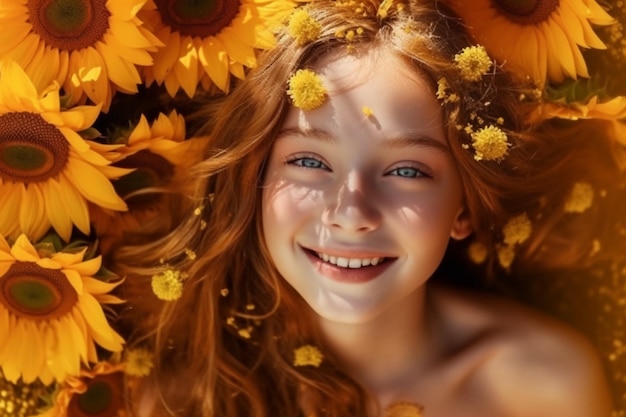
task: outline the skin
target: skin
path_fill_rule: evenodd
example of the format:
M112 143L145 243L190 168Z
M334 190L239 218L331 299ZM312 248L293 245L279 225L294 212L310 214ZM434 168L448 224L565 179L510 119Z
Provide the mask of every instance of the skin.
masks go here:
M505 300L426 284L443 257L450 238L463 239L473 231L465 214L460 178L442 127L442 111L426 78L389 52L373 51L366 56L330 55L322 58L314 68L328 89L328 98L319 109L308 111L292 108L268 160L263 185L263 228L269 252L280 273L301 295L318 316L329 346L342 361L346 370L373 395L372 416L384 414L381 410L398 400L423 404L427 417L516 416L610 416L608 388L592 348L581 336L563 325ZM371 265L360 269L337 266L319 259L318 253L347 258L386 258L373 274L362 272ZM373 109L373 116L364 115L363 105Z

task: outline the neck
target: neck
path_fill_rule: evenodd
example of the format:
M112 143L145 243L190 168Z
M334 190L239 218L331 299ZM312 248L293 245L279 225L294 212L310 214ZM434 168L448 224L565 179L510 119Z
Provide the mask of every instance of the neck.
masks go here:
M322 319L321 328L331 349L344 366L346 372L383 402L385 397L406 389L414 380L427 361L429 346L428 328L425 318L425 291L422 287L399 302L374 319L361 323L340 323Z

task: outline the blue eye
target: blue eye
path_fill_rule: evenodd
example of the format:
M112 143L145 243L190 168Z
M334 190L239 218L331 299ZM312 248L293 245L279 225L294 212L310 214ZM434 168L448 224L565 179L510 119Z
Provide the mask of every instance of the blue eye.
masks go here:
M328 170L328 168L321 160L311 157L300 157L298 158L294 158L286 163L299 166L306 168L319 169L324 169Z
M416 168L410 167L399 167L389 172L388 175L397 176L405 178L418 178L422 177L429 178L431 176Z

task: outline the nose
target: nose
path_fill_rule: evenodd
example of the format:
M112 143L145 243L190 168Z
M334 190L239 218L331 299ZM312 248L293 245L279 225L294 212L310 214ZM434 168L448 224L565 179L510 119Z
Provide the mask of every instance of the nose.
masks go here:
M365 233L370 232L378 228L381 220L381 214L378 208L375 195L367 192L363 178L356 173L351 173L344 182L340 184L335 192L328 196L328 202L322 216L322 222L331 229L340 229L348 232Z

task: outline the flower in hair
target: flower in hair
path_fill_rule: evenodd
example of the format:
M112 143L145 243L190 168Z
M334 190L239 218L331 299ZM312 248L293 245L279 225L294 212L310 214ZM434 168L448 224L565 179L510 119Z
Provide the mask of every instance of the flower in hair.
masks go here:
M514 247L506 245L504 246L500 246L497 250L497 256L499 264L504 268L507 269L510 267L515 257Z
M287 27L289 35L296 39L299 45L302 46L317 39L320 35L321 31L321 24L312 17L304 7L293 12L289 18Z
M180 271L172 269L166 269L166 270L158 274L153 275L151 284L154 294L160 299L166 301L172 301L178 299L182 294L183 286L182 282L183 276Z
M311 345L304 345L294 350L294 358L293 365L299 367L306 366L310 366L319 367L323 360L323 355L320 350L316 347Z
M287 92L292 100L294 106L304 110L314 110L323 104L326 98L327 90L323 85L320 76L313 71L308 69L301 69L292 75L289 81L289 87Z
M477 264L481 264L487 259L488 253L487 247L481 242L475 241L469 245L468 250L468 255L471 261Z
M532 225L526 213L520 215L512 218L505 224L503 229L504 241L506 244L511 246L516 244L520 244L527 240L530 236L532 231Z
M509 145L506 133L498 127L493 125L490 125L471 133L472 145L476 152L475 157L474 157L477 161L484 160L498 160L504 157L508 150Z
M141 377L149 375L154 365L153 360L153 354L148 350L141 348L127 350L125 356L125 368L124 370L127 375Z
M576 182L574 185L565 205L564 211L571 213L582 213L591 207L593 203L594 193L592 185L587 182Z
M567 77L575 79L579 76L589 76L588 71L581 49L594 48L603 50L606 46L594 31L592 25L608 25L615 22L595 0L547 0L543 1L477 0L472 2L457 0L445 0L462 19L475 39L487 48L495 59L501 62L506 62L506 66L523 77L529 77L540 86L544 86L547 79L558 82L562 81Z
M446 78L444 76L438 80L437 85L436 97L446 103L450 102L454 103L459 101L459 97L458 94L449 92L450 86Z
M461 52L455 55L454 60L460 72L462 78L468 81L477 81L492 68L492 61L484 47L479 45L464 48Z

